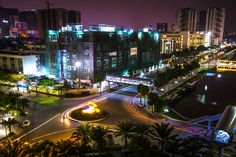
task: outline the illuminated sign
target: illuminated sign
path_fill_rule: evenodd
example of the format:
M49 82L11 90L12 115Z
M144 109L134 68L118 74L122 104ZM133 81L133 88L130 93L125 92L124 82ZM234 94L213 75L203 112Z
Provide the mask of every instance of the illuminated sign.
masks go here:
M116 27L110 26L99 26L99 30L103 32L115 32Z
M205 75L211 77L211 76L215 76L215 73L211 72L207 72L206 74L205 72Z
M109 56L117 56L117 52L111 52L110 51Z
M232 140L230 134L227 132L223 130L217 130L213 132L213 134L212 139L216 142L220 144L226 145L230 144L231 140Z
M130 56L131 55L132 56L133 55L137 55L137 47L133 47L135 48L131 48Z

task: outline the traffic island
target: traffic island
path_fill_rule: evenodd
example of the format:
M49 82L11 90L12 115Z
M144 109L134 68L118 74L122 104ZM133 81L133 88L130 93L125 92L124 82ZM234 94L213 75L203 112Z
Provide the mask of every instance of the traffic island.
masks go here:
M99 108L98 108L96 104L92 102L89 102L88 105L82 108L77 109L71 112L70 115L71 118L79 121L92 122L96 122L101 121L107 118L108 118L108 114L107 112L102 110Z

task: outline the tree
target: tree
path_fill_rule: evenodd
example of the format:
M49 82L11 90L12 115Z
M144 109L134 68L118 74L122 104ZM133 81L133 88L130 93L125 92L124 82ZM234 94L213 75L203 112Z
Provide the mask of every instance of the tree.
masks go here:
M182 149L180 151L182 154L188 157L193 157L197 156L197 154L201 149L207 145L208 145L208 141L205 139L201 137L197 136L190 136L186 138L185 138L182 143Z
M8 92L9 93L5 94L4 101L4 103L8 105L5 106L7 106L7 110L13 109L17 109L18 108L17 104L19 99L20 99L22 95L18 93L12 92Z
M7 122L3 122L6 123L7 128L8 126L9 132L10 133L12 133L12 127L14 124L18 124L19 122L14 118L7 118L9 119L5 121Z
M57 151L53 148L55 148L55 144L52 142L48 140L43 140L45 141L35 143L33 144L31 149L30 149L28 153L29 153L29 156L36 156L51 157L57 156Z
M43 79L39 80L39 85L41 85L45 88L48 95L49 96L50 96L49 91L49 89L53 87L55 84L55 80L45 77L46 78L41 78Z
M90 136L93 144L93 148L94 148L100 153L106 151L107 146L108 148L108 144L110 145L113 141L112 136L113 135L109 134L108 129L102 126L98 126L96 127L92 127L91 133Z
M82 124L82 125L77 127L76 131L74 132L73 133L71 137L71 139L75 139L77 141L81 141L81 144L85 146L87 146L91 140L90 135L92 130L92 126L87 123L88 124Z
M154 131L153 132L152 134L154 138L154 140L156 140L160 143L161 149L164 153L165 149L165 148L170 138L173 138L173 135L171 135L174 129L174 128L169 126L169 123L165 124L166 123L160 123L162 124L155 123L152 127Z
M121 136L122 138L123 143L124 141L124 148L126 148L128 144L128 140L132 135L134 132L134 126L133 122L128 121L126 120L127 121L122 121L117 124L117 132L115 132L115 136L119 137Z
M71 86L66 80L64 81L63 82L59 87L58 85L58 88L61 92L60 96L61 94L61 100L63 97L63 92L65 92L69 90L70 88L71 90Z
M30 100L27 98L23 98L25 97L21 98L18 100L18 107L24 111L26 114L27 110L28 108L29 110L30 106Z
M151 92L150 94L149 92L148 99L148 105L153 106L153 111L157 111L159 113L163 112L164 108L166 108L166 104L165 100L161 97L159 97L157 93L155 93Z
M36 76L32 75L26 75L24 79L25 83L27 86L27 92L31 92L29 90L29 88L33 86L37 83L37 79Z
M166 149L170 154L171 152L172 157L173 157L180 152L180 149L182 145L182 139L181 139L176 136L172 136L172 138L171 136L167 142Z
M58 141L55 145L54 150L56 150L57 154L57 156L69 157L78 155L79 154L77 149L76 148L75 144L73 143L76 143L68 139L66 140L62 140Z
M140 95L140 102L142 102L141 97L142 96L146 97L144 96L148 95L149 91L149 87L142 84L139 84L137 87L138 92Z
M26 150L26 148L24 144L22 144L24 143L18 140L12 141L9 138L7 139L0 144L0 156L7 157L25 157L27 155Z
M158 95L157 93L152 92L148 94L148 105L151 106L152 106L154 112L154 107L155 105L159 105L159 104L161 100L159 99L161 99Z
M150 126L142 123L139 123L135 125L134 131L136 136L140 136L149 138L150 137L151 137L152 130L151 130Z
M131 137L131 141L129 147L131 149L138 152L138 154L142 154L142 156L149 156L148 153L149 151L150 153L151 144L150 139L152 130L151 129L149 125L144 124L140 123L135 125L134 133ZM137 153L134 155L137 156Z
M6 138L7 136L7 127L8 125L7 120L3 119L0 124L3 126L4 126L5 130Z

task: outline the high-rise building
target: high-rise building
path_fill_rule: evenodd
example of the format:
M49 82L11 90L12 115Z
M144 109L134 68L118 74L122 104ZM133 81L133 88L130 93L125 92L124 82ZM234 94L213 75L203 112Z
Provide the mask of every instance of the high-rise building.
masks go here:
M80 81L93 84L104 79L105 74L121 74L129 70L132 71L149 67L159 63L159 32L143 32L145 31L135 32L132 30L116 30L115 26L103 25L97 25L96 30L93 26L92 30L83 30L81 25L69 25L64 27L60 31L49 31L49 34L47 42L47 57L48 59L46 68L47 70L47 74L52 77L73 80L77 80L79 72ZM76 66L76 61L81 63L79 70Z
M43 40L48 30L58 30L62 27L65 26L70 23L76 23L74 24L80 23L80 13L77 11L67 11L66 9L60 8L52 8L48 9L39 9L38 12L38 24L39 38Z
M10 16L17 16L18 14L18 9L10 8L5 8L0 6L0 37L7 36L9 36L10 24L9 19L10 21Z
M225 17L225 9L223 8L208 8L206 12L206 22L205 31L206 33L210 32L211 34L211 40L212 44L217 45L222 41L224 31Z
M199 19L198 28L197 27L198 31L205 31L206 25L206 14L207 14L206 10L202 10L204 11L200 11L199 15Z
M27 22L28 26L28 29L31 30L37 30L37 11L35 10L27 10L23 11L20 11L19 14L19 21L22 22Z
M167 32L168 30L168 24L166 23L157 23L157 25L156 30L160 32Z
M189 8L182 8L178 10L177 15L177 31L187 31L194 32L196 31L197 21L197 15L196 10Z
M81 20L80 11L69 10L67 16L68 14L68 20L67 24L80 24Z

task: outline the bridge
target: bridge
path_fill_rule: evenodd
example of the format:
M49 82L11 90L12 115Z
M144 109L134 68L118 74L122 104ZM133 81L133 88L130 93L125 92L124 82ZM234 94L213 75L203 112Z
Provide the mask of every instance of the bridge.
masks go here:
M217 71L236 71L236 61L228 60L218 60L217 63Z
M153 80L151 79L141 78L137 78L125 76L121 76L108 74L106 76L106 81L111 82L119 83L123 84L136 85L142 84L146 86L153 86Z
M214 121L219 120L222 114L221 113L219 114L213 115L209 116L209 115L204 116L194 119L190 120L190 123L193 124L197 124L202 122L206 122L207 120L208 124L208 130L211 130L211 122Z

